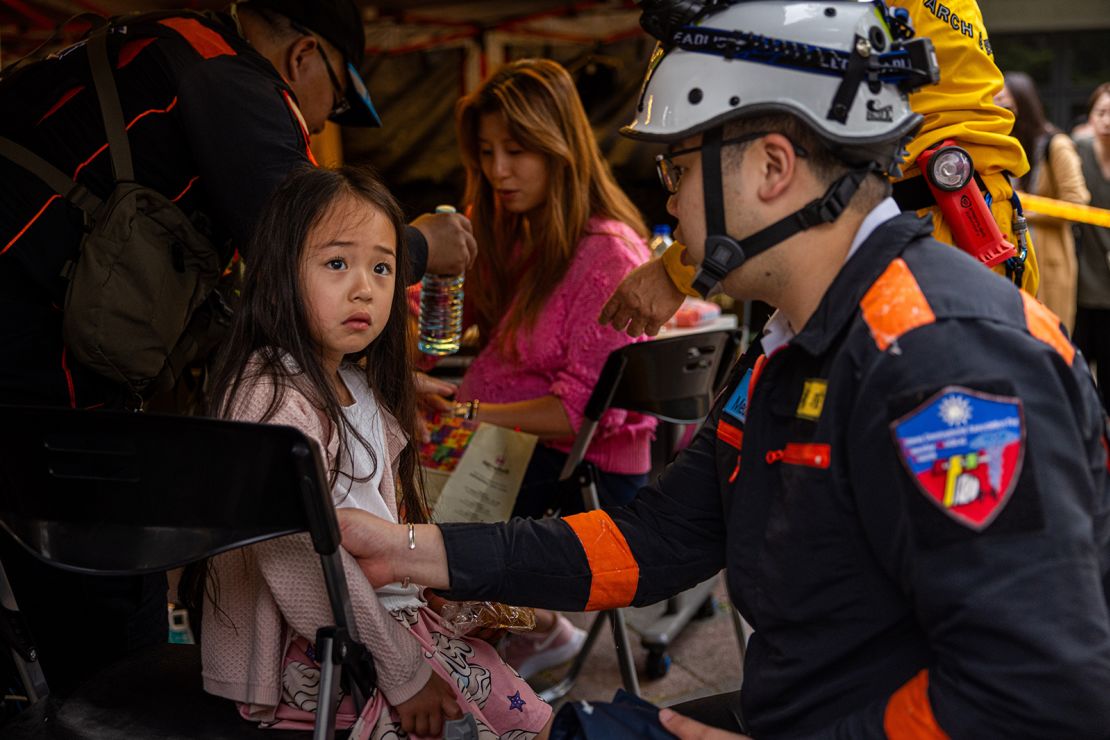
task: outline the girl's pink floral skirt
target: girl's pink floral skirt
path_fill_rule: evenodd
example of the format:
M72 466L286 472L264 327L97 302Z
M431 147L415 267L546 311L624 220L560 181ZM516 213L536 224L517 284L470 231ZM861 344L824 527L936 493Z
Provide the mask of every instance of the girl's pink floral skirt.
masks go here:
M482 640L459 637L432 610L422 608L393 613L410 631L423 648L423 655L435 672L454 688L461 712L473 714L481 739L528 740L542 729L551 716L551 707L537 696L524 680L505 664L492 646ZM282 703L276 708L275 720L260 726L277 729L312 730L318 700L319 670L312 643L298 635L290 645L284 660ZM402 730L398 714L379 690L374 689L361 714L356 716L352 697L343 696L337 714L337 728L351 728L350 740L376 740L380 738L416 738ZM240 705L240 713L249 720L248 706Z

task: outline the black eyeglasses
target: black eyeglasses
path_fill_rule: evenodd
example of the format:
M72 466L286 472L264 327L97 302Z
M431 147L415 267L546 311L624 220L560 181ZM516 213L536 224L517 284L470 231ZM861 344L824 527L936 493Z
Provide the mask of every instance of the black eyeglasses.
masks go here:
M674 163L673 158L699 151L703 148L704 143L697 146L675 150L656 156L656 167L658 176L662 185L669 193L674 194L678 192L680 180L686 168ZM753 132L721 141L721 146L742 144L752 142L773 132L762 131ZM806 151L801 147L791 142L796 154L801 157L806 156Z
M347 112L350 108L350 104L335 72L326 54L322 44L318 44L317 48L322 58L335 95L333 99L333 105L329 117L333 119Z
M299 32L316 39L317 43L316 47L322 59L333 90L333 105L328 117L334 119L350 110L350 105L345 92L326 54L323 43L316 35L306 28L293 23L293 27Z

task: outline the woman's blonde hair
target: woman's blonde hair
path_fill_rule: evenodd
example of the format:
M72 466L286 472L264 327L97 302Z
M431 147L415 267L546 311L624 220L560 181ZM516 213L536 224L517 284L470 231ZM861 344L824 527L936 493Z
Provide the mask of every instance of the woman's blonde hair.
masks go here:
M472 298L484 346L499 323L505 320L497 348L513 357L516 333L523 328L531 328L551 293L564 276L591 217L598 216L624 222L643 238L648 235L641 214L619 187L600 151L570 74L559 64L547 59L525 59L506 64L456 105L456 120L462 159L467 172L466 202L469 206L479 250L475 266L468 276L467 296ZM499 209L492 185L482 174L479 153L478 128L481 115L503 114L510 136L524 149L545 156L548 175L548 193L534 224L526 217ZM519 243L522 251L512 260L512 247Z

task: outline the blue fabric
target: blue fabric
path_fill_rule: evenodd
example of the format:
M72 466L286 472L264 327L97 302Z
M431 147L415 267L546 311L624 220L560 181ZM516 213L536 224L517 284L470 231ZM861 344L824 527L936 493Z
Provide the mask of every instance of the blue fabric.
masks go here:
M582 740L634 738L649 740L673 740L674 736L663 728L658 719L659 707L619 689L611 703L578 701L567 703L556 715L550 735L551 740Z

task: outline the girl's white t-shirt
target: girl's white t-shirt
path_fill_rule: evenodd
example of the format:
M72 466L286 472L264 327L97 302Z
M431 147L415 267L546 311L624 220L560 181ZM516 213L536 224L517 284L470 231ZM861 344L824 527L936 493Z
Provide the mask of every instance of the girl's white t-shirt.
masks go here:
M373 448L374 456L372 460L369 451L358 439L348 439L341 447L337 478L332 493L337 508L357 508L394 523L398 520L383 499L380 486L385 472L390 464L381 410L377 399L359 368L344 364L340 369L340 375L355 401L352 405L343 407L342 411L349 424L358 431ZM423 588L415 583L403 588L398 582L375 589L388 611L417 607L425 604L420 595Z

